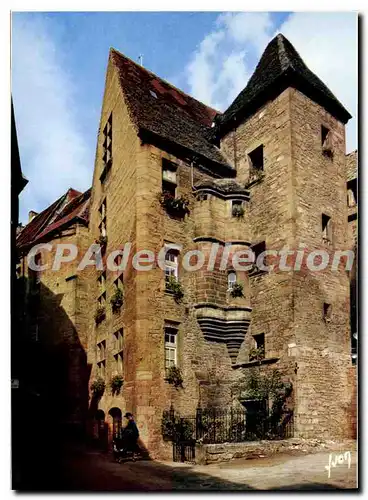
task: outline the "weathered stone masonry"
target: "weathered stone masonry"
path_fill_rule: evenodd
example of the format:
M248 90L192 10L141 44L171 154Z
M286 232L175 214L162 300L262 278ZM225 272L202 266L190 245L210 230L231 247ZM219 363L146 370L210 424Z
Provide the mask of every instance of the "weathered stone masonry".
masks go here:
M231 266L221 270L218 264L223 254L261 247L274 250L305 248L309 251L323 249L329 252L353 248L356 235L353 208L347 205L347 192L356 173L356 154L345 155L345 125L350 115L317 77L311 73L293 47L282 35L278 35L267 47L249 83L223 114L203 105L114 50L110 50L98 138L89 213L89 227L80 234L86 248L101 236L107 236L106 255L132 242L131 254L144 250L157 253L165 244L180 248L178 276L184 295L178 304L166 288L164 271L155 263L151 271L139 272L129 263L124 272L90 269L77 275L74 313L69 315L80 334L90 370L88 385L102 375L107 387L96 408L89 399L90 432L97 433L96 409L112 427L114 411L135 413L143 442L153 456L167 456L170 452L161 439L161 413L172 405L182 415L193 414L197 406L226 406L239 404L231 388L249 364L249 351L255 344L255 336L264 335L266 362L282 370L292 383L296 436L301 437L342 437L351 435L352 407L355 380L351 360L350 298L353 291L345 270L316 272L303 268L299 271L236 272L236 281L243 285L243 297L232 298L227 287ZM161 204L165 163L169 160L176 181L175 196L188 200L190 210L183 216L172 216ZM167 382L165 366L165 328L176 329L176 363L183 375L183 388L175 388ZM207 264L215 243L219 248L217 264L213 270L186 271L179 263L188 250L202 250ZM120 310L113 313L110 302L118 286L123 288L124 303ZM112 395L109 383L116 373L124 378L121 393ZM332 238L326 239L323 226L323 216L329 218ZM104 306L105 318L97 324L94 315L99 304ZM244 212L238 218L232 214L235 203ZM45 276L48 286L53 290L58 285ZM330 313L327 322L323 312L328 305ZM122 335L122 345L116 342L117 335ZM327 131L328 141L321 136ZM117 362L121 353L123 364Z

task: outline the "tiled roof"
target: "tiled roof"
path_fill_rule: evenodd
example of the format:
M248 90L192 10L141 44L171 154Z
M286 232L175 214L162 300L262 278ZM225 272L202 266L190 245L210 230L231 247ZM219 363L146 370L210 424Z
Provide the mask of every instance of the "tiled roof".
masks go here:
M115 50L111 48L110 57L118 71L121 85L131 117L141 134L147 133L149 137L155 137L180 147L191 155L199 156L199 161L203 161L209 164L213 171L230 171L230 176L234 169L228 163L218 147L209 140L212 122L218 112L191 97Z
M306 65L294 47L282 34L278 34L267 46L253 74L244 89L222 115L216 118L217 125L216 130L218 136L222 136L228 129L236 125L237 121L251 115L265 103L290 86L297 89L322 106L335 117L345 123L351 118L350 114L326 86Z
M16 242L17 246L20 250L26 250L32 245L41 241L50 236L56 230L64 228L78 220L87 225L89 218L89 203L91 191L90 189L84 193L75 190L70 188L66 193L39 214L26 225L19 235Z
M346 155L346 165L347 181L353 180L353 179L357 178L358 161L357 158L357 150L356 150Z

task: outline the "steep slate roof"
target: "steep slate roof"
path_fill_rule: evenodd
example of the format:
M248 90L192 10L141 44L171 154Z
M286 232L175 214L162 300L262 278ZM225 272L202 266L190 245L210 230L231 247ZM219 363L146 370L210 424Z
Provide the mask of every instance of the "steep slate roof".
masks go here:
M357 156L357 150L356 150L346 155L346 163L347 181L349 181L357 178L357 171L358 167Z
M199 161L205 161L211 166L214 173L219 172L231 173L236 171L228 163L218 147L209 140L213 118L220 113L196 100L131 60L114 49L110 49L110 57L118 71L121 85L131 117L141 134L147 138L156 138L180 147L184 150L199 157Z
M216 117L216 131L218 136L222 136L226 131L235 126L237 122L252 114L266 102L290 86L299 90L314 101L322 106L336 118L345 123L351 118L350 114L326 86L306 65L294 47L282 34L279 34L269 42L253 74L244 89L221 116Z
M26 250L32 245L43 240L46 236L50 237L53 232L66 227L77 221L87 225L89 220L89 205L91 189L83 193L70 188L67 192L28 223L18 236L16 243L19 250Z

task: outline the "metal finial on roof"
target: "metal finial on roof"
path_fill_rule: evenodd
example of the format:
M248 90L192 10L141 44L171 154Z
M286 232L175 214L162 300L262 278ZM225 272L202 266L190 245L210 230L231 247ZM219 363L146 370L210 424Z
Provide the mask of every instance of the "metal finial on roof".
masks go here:
M143 65L143 54L140 54L138 58L139 63L142 67Z

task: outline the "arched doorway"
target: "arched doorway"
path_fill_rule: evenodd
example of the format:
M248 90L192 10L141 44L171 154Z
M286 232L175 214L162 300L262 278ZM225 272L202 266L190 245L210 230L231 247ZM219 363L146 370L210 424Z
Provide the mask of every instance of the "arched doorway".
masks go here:
M97 433L99 446L102 448L105 448L107 444L107 424L105 421L105 414L103 410L99 409L98 411L97 409L95 416L95 420L97 424Z
M120 432L121 427L122 423L122 413L120 409L116 407L114 407L109 410L109 414L112 418L112 437L115 438Z

